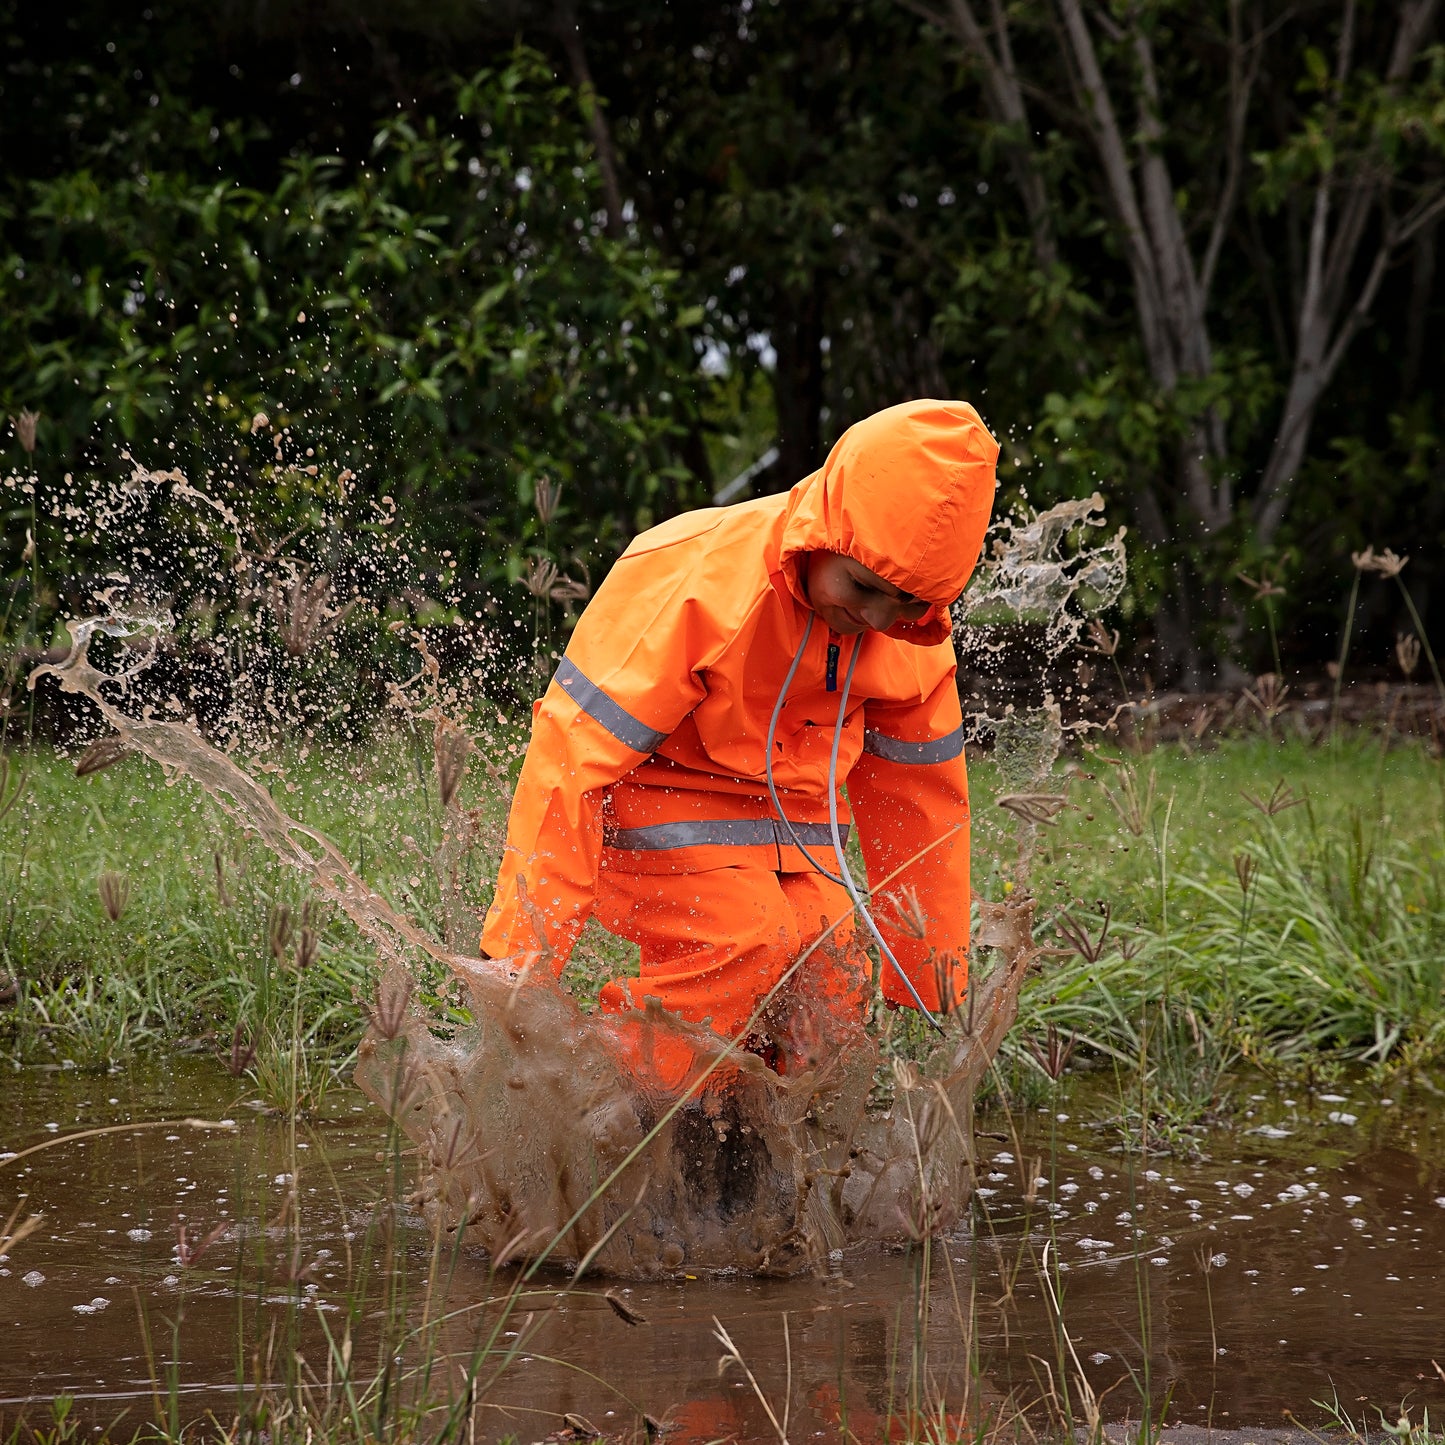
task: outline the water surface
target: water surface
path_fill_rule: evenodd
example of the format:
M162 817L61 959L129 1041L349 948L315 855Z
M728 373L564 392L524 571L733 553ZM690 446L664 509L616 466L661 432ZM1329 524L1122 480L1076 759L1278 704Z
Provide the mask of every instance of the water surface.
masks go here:
M1369 1407L1445 1413L1445 1312L1445 1111L1349 1084L1323 1094L1262 1094L1206 1162L1124 1155L1094 1118L1108 1110L1108 1092L1080 1083L1067 1103L1017 1116L984 1116L979 1188L968 1226L923 1248L847 1253L816 1278L685 1277L628 1284L541 1270L504 1321L500 1301L519 1280L470 1248L436 1254L428 1227L404 1202L413 1170L379 1113L342 1085L326 1116L296 1129L245 1105L246 1090L207 1059L185 1059L108 1076L30 1070L6 1076L6 1152L55 1138L55 1146L0 1168L0 1214L22 1193L46 1223L0 1264L0 1412L39 1415L62 1393L94 1422L149 1419L174 1385L182 1416L234 1417L256 1379L280 1372L275 1342L293 1336L310 1369L325 1374L326 1325L337 1339L354 1303L354 1358L375 1368L389 1311L413 1325L438 1319L429 1352L442 1370L491 1334L493 1350L516 1350L477 1406L478 1436L541 1439L578 1414L604 1431L633 1431L644 1414L679 1427L668 1439L776 1438L755 1388L736 1365L719 1377L718 1325L728 1332L775 1413L790 1405L789 1438L835 1437L843 1425L863 1439L880 1438L912 1402L976 1416L1063 1396L1080 1408L1075 1356L1107 1420L1138 1419L1146 1386L1155 1416L1224 1429L1326 1419L1312 1401L1337 1399L1358 1418ZM235 1129L149 1128L70 1140L80 1130L189 1117L235 1121ZM191 1248L223 1222L231 1228L188 1268L178 1258L180 1225Z

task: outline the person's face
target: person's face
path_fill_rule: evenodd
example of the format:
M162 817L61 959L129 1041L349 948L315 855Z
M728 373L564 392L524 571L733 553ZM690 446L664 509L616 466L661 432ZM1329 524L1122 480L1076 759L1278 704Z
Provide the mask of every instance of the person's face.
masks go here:
M928 614L931 605L902 591L861 564L843 555L819 551L808 554L805 585L810 605L832 631L842 635L857 635L869 630L886 631L898 623L919 621Z

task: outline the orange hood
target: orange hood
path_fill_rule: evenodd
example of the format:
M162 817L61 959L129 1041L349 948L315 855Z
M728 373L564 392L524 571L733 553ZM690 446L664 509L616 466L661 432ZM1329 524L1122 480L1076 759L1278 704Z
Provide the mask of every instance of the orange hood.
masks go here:
M846 555L908 593L934 605L920 622L899 624L887 635L918 644L936 644L951 634L947 608L963 590L979 556L995 493L995 463L1000 449L971 404L949 400L915 400L886 409L850 427L837 442L821 468L792 487L786 510L775 579L801 602L807 603L800 568L804 553L820 550Z

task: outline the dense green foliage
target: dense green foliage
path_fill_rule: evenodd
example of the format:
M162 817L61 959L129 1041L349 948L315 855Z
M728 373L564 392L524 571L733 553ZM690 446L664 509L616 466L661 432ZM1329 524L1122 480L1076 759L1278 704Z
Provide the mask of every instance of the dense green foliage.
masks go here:
M533 53L520 51L452 88L445 130L435 116L399 115L379 124L363 161L307 153L283 158L265 185L244 184L265 134L167 93L117 129L113 96L82 97L68 168L14 196L4 265L6 346L0 392L39 411L37 462L45 500L56 470L120 471L120 454L200 475L214 469L255 497L277 496L307 463L330 474L353 468L371 495L393 495L426 537L444 538L484 582L508 566L536 527L535 488L542 477L563 490L554 526L590 556L609 556L634 530L691 499L674 453L692 398L694 359L673 273L637 238L609 238L594 221L596 177L572 99ZM95 564L49 528L40 555L52 575ZM23 541L23 515L14 513L6 544Z
M1231 662L1256 671L1271 662L1261 609L1238 574L1280 585L1285 660L1317 666L1334 653L1351 552L1369 543L1415 554L1407 575L1422 613L1436 618L1445 510L1439 356L1444 297L1436 257L1445 191L1445 60L1436 5L1313 3L1277 17L1238 3L1113 5L1085 14L1074 0L992 7L899 0L820 4L495 0L483 5L205 8L184 3L41 8L9 0L1 88L0 411L41 413L34 462L43 491L67 471L115 473L118 450L232 472L264 492L274 463L249 432L257 410L284 423L323 469L350 466L486 582L521 572L529 550L599 571L636 527L700 501L774 442L781 456L756 486L788 486L854 418L908 396L947 391L975 399L1004 442L1007 491L1039 502L1100 488L1138 538L1126 610L1139 664L1197 683ZM29 507L7 513L3 559L19 611L98 559L74 554L41 506L38 564L20 574ZM1369 580L1356 635L1378 666L1411 623L1393 589ZM564 487L545 538L532 504L541 477ZM7 464L30 466L12 435Z

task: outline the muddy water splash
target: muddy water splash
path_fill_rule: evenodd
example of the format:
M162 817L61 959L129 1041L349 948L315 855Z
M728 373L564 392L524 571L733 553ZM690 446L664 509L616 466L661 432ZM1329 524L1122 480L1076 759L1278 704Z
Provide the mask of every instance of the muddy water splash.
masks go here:
M972 1094L1016 1014L1019 988L1034 954L1027 876L1041 789L1060 742L1057 709L994 728L997 745L1034 799L1013 807L1016 891L1008 901L980 900L970 997L920 1063L892 1063L892 1107L870 1111L869 1098L883 1060L877 1043L857 1024L840 1024L811 992L806 953L770 1002L788 1060L782 1077L728 1041L653 1007L620 1015L585 1015L539 956L487 961L446 946L376 893L324 835L288 814L261 783L194 725L136 704L134 689L171 629L167 612L119 608L72 625L69 656L34 673L93 703L124 744L200 784L228 815L346 914L382 957L382 973L355 1081L415 1142L421 1163L420 1201L435 1225L485 1247L496 1261L525 1257L637 1277L719 1268L795 1274L849 1244L920 1236L955 1224L972 1194ZM1107 604L1122 585L1122 543L1092 568L1059 551L1064 537L1095 521L1097 501L1064 505L1012 529L981 574L962 621L983 608L990 622L1048 614L1051 642L1064 646L1078 631L1069 606ZM448 813L442 861L466 834L455 795L469 750L432 700L438 780ZM416 1004L413 971L427 961L444 966L462 988L470 1023L448 1031ZM692 1058L689 1081L681 1096L617 1065L618 1057L645 1060L660 1051ZM108 672L90 656L100 638L122 639L135 655L128 666ZM237 521L178 476L143 474L148 483L171 481L174 495ZM1028 745L1008 743L1009 725Z

